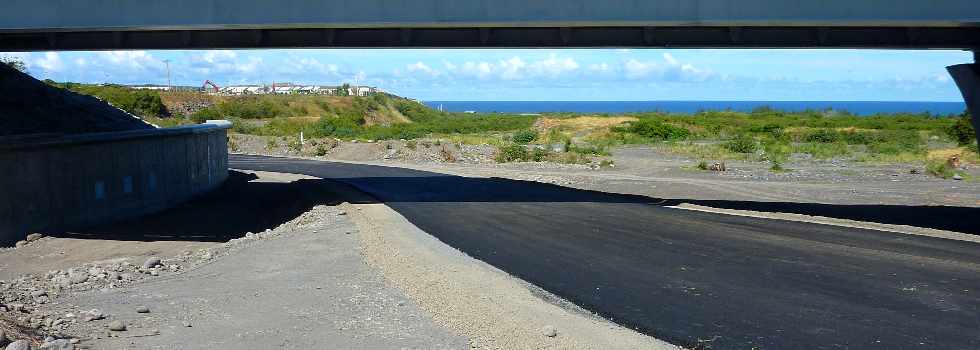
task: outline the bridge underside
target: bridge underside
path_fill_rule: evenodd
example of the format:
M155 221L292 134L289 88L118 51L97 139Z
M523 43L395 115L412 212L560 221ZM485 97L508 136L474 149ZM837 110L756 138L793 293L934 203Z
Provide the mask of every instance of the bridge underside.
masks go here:
M959 49L980 47L980 27L808 27L802 26L770 27L766 26L704 27L676 26L639 27L617 26L613 27L552 27L440 28L306 28L171 30L70 30L32 31L0 33L0 51L87 50L150 49L277 48L322 48L335 47L342 48L373 47L396 48L454 47L458 48L503 47L517 48L524 47L664 47L687 48L840 48Z

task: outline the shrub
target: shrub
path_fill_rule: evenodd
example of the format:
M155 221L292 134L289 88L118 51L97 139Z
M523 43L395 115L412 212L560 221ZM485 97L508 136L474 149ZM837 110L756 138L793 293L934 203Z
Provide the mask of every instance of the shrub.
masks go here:
M315 152L314 154L317 156L324 156L326 155L328 150L326 146L322 144L321 144L316 147Z
M753 132L762 133L772 133L781 131L783 128L779 124L769 123L764 125L758 126L749 127L749 131Z
M753 153L757 150L758 146L754 138L745 134L741 134L730 140L725 144L725 148L732 152L739 153Z
M774 160L772 161L771 162L770 171L775 172L782 172L786 170L783 166L783 165L781 161Z
M222 118L221 114L216 110L212 108L205 108L195 112L190 116L191 120L198 124L204 123L207 120L223 119ZM238 118L232 120L239 120L238 125L242 124Z
M546 150L542 148L534 148L533 153L532 151L531 159L536 162L540 162L546 160L549 154L550 153Z
M95 96L124 111L142 117L159 117L166 116L167 111L160 98L158 92L145 90L137 90L118 85L90 85L71 83L58 84L51 81L46 80L49 84L71 90L78 93Z
M967 112L963 112L954 124L948 127L946 131L949 136L960 145L962 146L974 144L976 140L976 135L975 130L971 122L971 115Z
M579 145L569 144L566 148L566 152L571 152L580 154L585 155L598 155L596 156L605 155L610 155L604 146L594 145L589 144L585 145Z
M947 161L940 159L932 159L927 162L926 167L926 171L930 174L940 178L949 179L955 175L954 168Z
M696 165L697 169L702 170L708 170L708 165L706 161L702 160Z
M405 143L405 147L411 150L416 150L417 145L416 141L412 140L410 140Z
M223 101L215 106L221 115L246 119L288 117L293 116L292 112L288 107L287 100L281 97L273 96L249 96L233 98Z
M836 132L832 130L824 129L820 129L810 133L805 136L805 141L809 142L826 143L832 143L836 142L840 140L840 135Z
M521 130L516 132L513 136L513 142L520 144L527 144L532 142L536 140L538 136L536 132L532 130Z
M496 158L497 162L503 163L505 162L520 161L524 161L528 159L528 153L526 147L522 145L511 145L501 148Z
M301 152L302 148L302 145L297 136L297 138L289 140L287 143L287 147L292 151L297 153Z
M631 123L627 129L628 131L645 137L662 140L681 140L687 138L691 133L686 129L667 124L654 119L645 118Z
M273 150L279 147L279 144L275 137L270 137L267 141L266 146L266 150Z
M913 130L897 130L879 133L876 139L872 140L868 145L868 149L874 153L889 154L912 153L922 153L925 147L918 132Z
M231 118L230 121L232 124L232 131L237 133L246 134L250 134L255 133L257 128L253 125L245 122L240 119L236 118Z

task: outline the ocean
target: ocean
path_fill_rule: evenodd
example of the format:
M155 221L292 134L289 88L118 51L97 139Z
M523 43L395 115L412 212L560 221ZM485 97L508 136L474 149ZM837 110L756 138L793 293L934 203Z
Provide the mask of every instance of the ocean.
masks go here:
M880 113L897 113L902 112L919 113L928 112L934 115L960 114L966 108L964 102L888 102L866 101L425 101L428 106L454 112L473 111L483 113L497 112L506 113L536 113L559 112L588 113L608 113L612 114L655 111L682 113L692 113L702 110L723 110L750 111L758 107L765 106L785 111L822 110L830 109L849 112L859 115L868 115Z

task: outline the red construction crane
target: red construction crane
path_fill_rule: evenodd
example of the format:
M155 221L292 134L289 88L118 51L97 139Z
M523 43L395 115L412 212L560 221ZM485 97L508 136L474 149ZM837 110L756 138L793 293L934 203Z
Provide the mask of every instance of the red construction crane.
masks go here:
M206 79L202 85L202 90L207 91L207 87L209 84L212 88L213 86L213 91L214 93L218 93L220 89L220 87L211 81Z

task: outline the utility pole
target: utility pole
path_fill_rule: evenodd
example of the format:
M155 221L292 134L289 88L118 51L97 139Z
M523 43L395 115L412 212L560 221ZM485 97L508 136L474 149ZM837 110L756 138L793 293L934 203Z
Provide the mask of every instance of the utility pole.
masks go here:
M172 90L171 79L170 75L169 62L172 60L166 59L162 61L166 64L167 75L167 79L168 85L167 83L168 88L167 91L171 91Z

